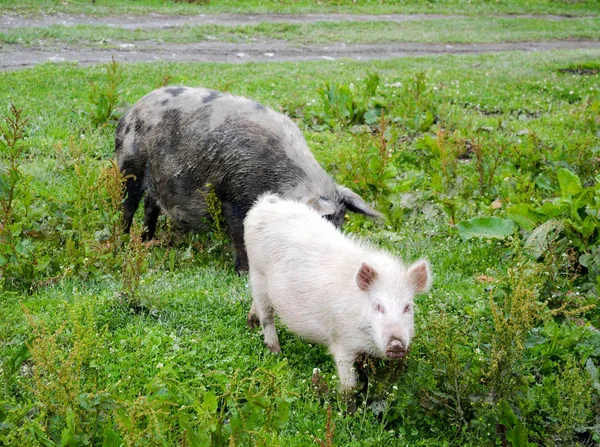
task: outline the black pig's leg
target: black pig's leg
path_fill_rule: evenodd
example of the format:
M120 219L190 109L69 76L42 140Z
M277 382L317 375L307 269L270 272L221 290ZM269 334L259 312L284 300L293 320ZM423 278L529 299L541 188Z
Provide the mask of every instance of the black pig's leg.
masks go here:
M146 195L144 202L145 211L144 220L144 227L145 227L142 239L145 241L150 240L154 237L156 229L157 221L160 214L160 207L157 202L154 196L150 193Z
M227 223L232 240L237 254L235 265L236 272L240 273L248 270L248 260L244 240L244 231L243 222L248 210L244 207L239 205L235 205L228 202L223 202L222 207L225 219Z
M123 205L124 216L123 217L125 233L129 233L134 216L144 192L143 185L143 181L144 173L143 168L139 169L134 163L130 163L124 162L121 167L121 172L127 177L126 181L125 194Z

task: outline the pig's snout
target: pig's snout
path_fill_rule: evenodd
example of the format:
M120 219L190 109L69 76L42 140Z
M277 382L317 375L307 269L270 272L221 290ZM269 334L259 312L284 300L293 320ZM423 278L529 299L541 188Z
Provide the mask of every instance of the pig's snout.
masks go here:
M385 354L389 358L395 359L397 358L401 358L405 356L407 352L407 348L405 344L401 340L396 338L391 338L386 347Z

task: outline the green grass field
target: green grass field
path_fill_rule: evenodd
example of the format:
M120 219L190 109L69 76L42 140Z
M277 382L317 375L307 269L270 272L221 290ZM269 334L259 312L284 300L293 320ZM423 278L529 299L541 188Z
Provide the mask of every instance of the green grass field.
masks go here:
M36 14L43 12L53 13L58 12L84 13L94 15L105 15L119 13L142 13L153 12L183 14L192 14L200 12L213 13L231 12L236 13L258 13L262 12L279 13L315 13L332 12L378 14L395 13L431 13L476 15L487 14L556 14L573 16L598 14L598 5L596 0L498 0L488 1L458 0L323 0L195 0L190 1L156 0L70 0L66 1L58 0L0 0L0 7L5 10Z
M0 73L0 169L0 443L10 446L282 445L361 446L591 446L600 443L600 147L600 49L464 56L418 57L366 62L342 61L262 64L157 63L84 67L73 64L44 64L28 70ZM261 333L245 326L251 299L246 276L234 274L232 249L218 227L206 235L182 235L162 216L156 243L142 244L137 237L120 235L121 180L112 164L116 118L149 91L166 84L208 87L248 96L291 116L303 131L317 159L338 182L354 189L387 216L381 223L350 215L344 230L411 261L428 257L435 276L433 290L416 301L416 336L409 357L398 364L364 358L357 366L369 384L358 395L359 411L347 415L345 402L338 394L334 362L323 347L312 345L279 327L283 356L273 356L263 344ZM541 12L582 14L594 10L595 2L480 2L471 11L465 1L394 3L390 2L276 2L288 11L337 11L343 6L357 12L427 11L468 13L487 6L501 13ZM195 7L211 11L272 10L275 2L210 2L205 6L144 1L120 5L118 10L187 12ZM112 12L118 2L0 2L0 9ZM327 39L323 25L289 30L292 41ZM73 37L57 27L57 40L94 41L95 28L73 31ZM544 39L563 38L560 31L538 27ZM259 32L278 33L276 25ZM346 33L341 23L333 35Z
M110 48L125 42L151 41L157 43L190 43L202 41L250 42L261 39L280 39L295 44L322 44L336 42L351 44L393 43L400 42L439 43L488 43L549 40L589 39L600 40L600 17L590 17L565 20L548 20L536 18L500 18L487 16L483 17L446 20L415 20L404 23L384 22L329 22L325 21L308 24L276 24L263 23L256 25L230 26L207 25L160 29L144 29L128 30L107 26L89 25L37 27L20 28L0 33L0 43L9 44L34 45L43 47L51 45L74 44L93 47Z

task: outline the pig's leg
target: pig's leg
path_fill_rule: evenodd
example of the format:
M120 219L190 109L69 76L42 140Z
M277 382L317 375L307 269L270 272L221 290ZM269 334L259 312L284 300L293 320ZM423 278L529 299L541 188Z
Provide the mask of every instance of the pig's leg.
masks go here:
M344 394L356 387L357 381L356 370L355 372L354 364L356 357L356 353L348 351L338 346L330 346L330 351L333 356L337 366L337 370L340 382L340 389Z
M337 370L340 382L340 393L345 401L346 401L348 413L353 414L357 408L356 398L354 394L354 390L357 384L357 377L354 365L356 357L356 353L352 352L348 352L342 348L335 346L330 346L330 351L334 357L337 366Z
M258 297L261 288L264 288L264 280L252 267L249 271L249 283L251 288L253 299L252 303L251 308L247 317L247 321L250 328L257 328L260 324L260 320L259 320L256 308L256 301L261 298Z
M256 328L261 324L256 311L255 308L254 300L248 315L247 320L248 326L252 329Z
M160 208L155 198L152 194L147 194L144 200L145 213L144 218L144 224L145 230L143 236L143 241L150 240L154 237L156 229L157 221L160 214Z
M274 322L274 315L273 310L272 308L266 309L261 319L261 323L263 330L264 341L267 346L272 352L277 354L281 353L281 350Z
M225 219L229 228L229 232L236 250L236 255L235 268L237 273L248 271L249 267L247 254L244 241L244 231L243 222L247 212L246 208L241 206L232 204L228 202L223 202L222 206Z
M252 289L253 299L252 307L248 316L248 325L255 326L257 318L263 329L264 342L269 349L274 353L280 353L281 351L274 321L274 311L271 305L267 292L266 281L263 275L250 268L249 276Z
M132 174L128 171L129 167L123 169L124 175L133 175L127 178L126 185L125 198L123 204L123 210L124 232L129 234L134 216L144 192L143 189L143 171L138 172L138 175Z

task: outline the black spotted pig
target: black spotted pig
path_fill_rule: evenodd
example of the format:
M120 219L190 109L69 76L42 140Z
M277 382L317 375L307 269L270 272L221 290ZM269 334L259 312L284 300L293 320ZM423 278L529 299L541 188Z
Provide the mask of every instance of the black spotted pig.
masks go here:
M184 230L203 231L208 217L205 196L212 187L222 204L224 216L237 252L236 267L238 271L248 269L243 238L243 221L249 209L260 194L269 191L306 203L337 226L341 225L347 210L375 217L379 215L354 192L337 184L326 173L315 159L298 127L287 117L248 99L202 88L166 87L152 92L138 101L119 122L116 133L116 158L122 173L132 176L127 180L124 207L125 231L129 231L138 204L145 192L145 238L151 239L155 232L157 219L161 211L169 216Z
M281 352L274 322L275 314L290 331L311 341L326 345L336 362L342 392L355 388L357 379L353 367L356 357L361 354L394 359L403 357L408 350L414 330L413 296L430 290L432 279L429 262L421 260L408 267L389 254L369 247L353 238L344 235L316 212L302 203L267 194L261 197L247 215L245 222L245 239L249 262L249 277L253 298L252 306L247 322L252 326L261 323L265 344L275 353Z

